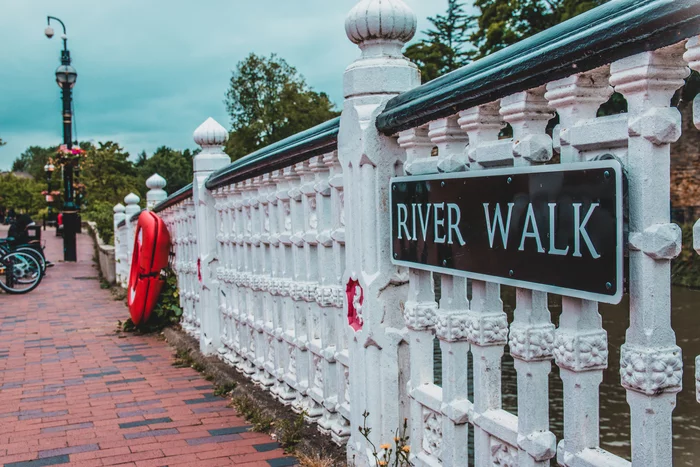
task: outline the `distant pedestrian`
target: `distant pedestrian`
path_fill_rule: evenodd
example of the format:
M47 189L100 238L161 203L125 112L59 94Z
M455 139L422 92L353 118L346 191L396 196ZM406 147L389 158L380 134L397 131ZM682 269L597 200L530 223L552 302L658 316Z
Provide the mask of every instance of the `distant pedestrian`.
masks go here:
M5 221L6 224L10 224L15 221L16 215L15 209L11 207L8 211L6 216Z

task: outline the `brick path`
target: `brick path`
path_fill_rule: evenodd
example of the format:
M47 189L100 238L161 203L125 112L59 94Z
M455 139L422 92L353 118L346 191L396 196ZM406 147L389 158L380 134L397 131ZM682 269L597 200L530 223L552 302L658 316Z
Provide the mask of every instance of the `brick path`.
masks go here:
M124 336L115 334L116 321L129 316L123 303L113 300L108 291L100 289L92 259L92 241L84 234L78 240L79 261L75 263L58 263L62 256L60 239L47 230L47 256L57 263L39 287L28 295L14 296L0 293L0 466L25 467L56 465L92 466L115 465L142 466L222 466L226 465L278 467L296 464L267 435L248 432L245 421L226 406L228 401L213 395L213 386L192 369L171 367L173 352L165 342L154 337Z

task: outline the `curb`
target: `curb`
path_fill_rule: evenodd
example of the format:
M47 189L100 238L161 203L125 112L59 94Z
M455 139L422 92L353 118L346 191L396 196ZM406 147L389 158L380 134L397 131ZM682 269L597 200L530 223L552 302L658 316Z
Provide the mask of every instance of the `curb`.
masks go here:
M169 344L177 350L187 352L195 363L204 367L203 373L211 377L214 384L221 386L235 384L235 388L231 391L230 396L245 396L253 400L263 413L277 421L285 419L291 422L299 416L288 407L283 405L269 394L258 387L234 368L214 356L204 356L199 349L199 342L182 331L174 328L170 327L163 330L163 334ZM297 451L310 456L317 456L332 461L332 466L346 466L346 454L345 447L334 444L329 437L319 432L315 424L305 423L300 442L293 448ZM279 428L272 427L271 433L276 439L280 438Z

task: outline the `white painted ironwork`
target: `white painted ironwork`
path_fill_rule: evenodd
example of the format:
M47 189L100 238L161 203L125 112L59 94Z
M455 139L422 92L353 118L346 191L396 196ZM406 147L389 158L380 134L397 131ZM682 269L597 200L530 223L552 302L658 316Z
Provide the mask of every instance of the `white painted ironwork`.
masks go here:
M359 466L372 464L371 447L358 432L367 411L372 443L390 442L405 417L410 427L411 461L417 466L461 466L472 455L476 466L528 466L557 464L569 466L671 466L671 416L677 392L681 390L682 361L670 321L670 262L680 251L679 229L669 222L669 145L680 137L680 114L669 103L691 68L700 70L700 37L673 46L631 56L586 72L573 69L570 76L437 119L389 137L379 133L374 122L389 99L418 85L418 70L401 55L401 46L415 34L415 16L402 0L361 0L346 21L347 36L362 49L362 56L345 70L345 100L336 150L298 155L286 166L275 165L209 191L205 186L206 177L229 162L221 150L227 131L210 118L195 131L195 139L204 149L195 159L193 195L160 211L172 235L173 265L181 292L183 330L200 340L203 352L216 354L341 444L347 443L348 459ZM392 265L390 253L389 179L395 175L416 176L555 163L577 163L614 158L623 165L629 186L629 263L630 325L619 363L609 361L608 337L595 301L563 296L559 323L552 323L546 292L517 288L513 321L508 323L499 284L442 274L439 304L434 293L436 273ZM631 411L631 462L600 448L599 389L607 365L618 366ZM124 285L133 237L130 216L138 210L138 198L128 196L125 225L115 229L118 280ZM548 381L554 359L563 384L563 439L557 440L550 429ZM507 345L517 373L517 415L502 409L501 367ZM625 96L629 112L598 118L598 109L616 91ZM442 385L433 381L434 338L438 337L442 356ZM697 396L700 403L700 356L696 362ZM700 100L696 99L695 123L700 129ZM468 453L468 432L473 431L473 453ZM700 222L696 227L695 248L700 249ZM498 137L508 123L513 137ZM115 226L123 219L122 208L116 207ZM556 114L559 120L552 132L547 126Z

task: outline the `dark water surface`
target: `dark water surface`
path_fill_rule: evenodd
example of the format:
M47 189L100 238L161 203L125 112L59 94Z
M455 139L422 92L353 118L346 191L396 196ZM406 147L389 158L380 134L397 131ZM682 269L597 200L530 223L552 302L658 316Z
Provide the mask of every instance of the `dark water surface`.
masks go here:
M683 389L677 396L677 405L673 413L673 460L675 466L687 466L700 465L700 406L695 399L695 356L700 353L700 291L677 287L672 288L672 325L676 334L677 343L682 349L684 366ZM599 309L603 319L603 325L608 334L609 346L609 368L605 370L600 388L600 415L601 447L623 458L630 459L630 416L624 388L620 384L619 367L620 347L624 342L626 330L629 326L629 303L626 295L619 305L600 304ZM549 383L550 399L550 428L559 441L563 435L563 390L557 365L553 363ZM517 394L516 373L507 345L502 367L503 408L517 415ZM512 322L515 303L515 291L509 287L502 287L502 296L508 319ZM549 304L553 323L557 324L561 313L561 297L549 296ZM435 370L436 384L441 382L441 358L439 346L436 339L435 356ZM470 392L473 387L470 373ZM436 291L439 296L439 282Z

